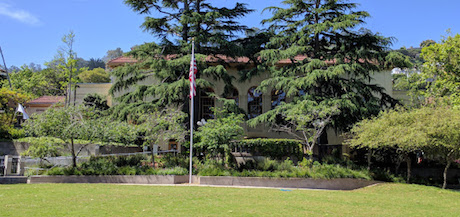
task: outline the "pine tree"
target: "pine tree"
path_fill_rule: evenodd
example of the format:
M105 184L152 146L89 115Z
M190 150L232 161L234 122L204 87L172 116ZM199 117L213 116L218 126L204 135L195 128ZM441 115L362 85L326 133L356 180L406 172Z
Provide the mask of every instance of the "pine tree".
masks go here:
M234 8L216 7L204 0L124 0L136 13L149 15L154 14L159 16L153 17L147 16L142 26L144 30L151 33L159 39L159 43L148 43L138 46L126 55L138 59L137 63L116 68L112 73L116 79L111 91L113 93L131 88L130 92L124 94L118 99L120 104L115 107L115 114L124 119L134 111L147 111L168 105L179 105L187 101L189 91L188 73L190 61L191 45L190 39L194 39L195 47L195 55L199 69L199 74L197 78L197 86L203 88L209 87L213 85L199 77L205 76L222 80L229 86L234 78L226 72L225 61L220 57L236 57L239 49L234 41L237 37L237 33L247 31L247 27L238 23L234 20L253 11L246 8L246 4L236 3ZM211 55L216 59L216 64L208 65L205 59ZM152 78L156 81L152 84L142 84L138 82Z
M357 4L342 0L286 0L282 2L286 7L271 7L264 9L273 12L273 17L262 21L271 24L270 28L276 34L267 45L267 49L261 51L261 57L269 64L270 78L262 82L260 89L265 90L271 88L284 91L287 95L294 98L291 102L282 104L275 109L250 121L252 125L264 122L268 122L279 131L304 131L306 143L313 144L320 138L325 124L340 129L345 129L362 118L377 114L383 107L395 105L396 101L387 94L381 86L369 84L372 73L382 70L386 64L386 58L392 39L374 33L364 28L358 29L369 15L366 11L356 11Z

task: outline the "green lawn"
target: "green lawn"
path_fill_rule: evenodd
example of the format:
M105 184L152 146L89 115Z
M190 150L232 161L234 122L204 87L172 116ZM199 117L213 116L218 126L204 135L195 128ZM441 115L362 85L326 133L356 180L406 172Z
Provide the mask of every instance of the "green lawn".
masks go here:
M241 216L323 216L327 215L336 216L460 216L460 192L416 185L394 184L383 184L353 191L337 191L303 190L282 191L278 189L230 188L187 186L143 186L100 184L23 184L19 185L0 185L0 216L158 216L228 216L232 215Z

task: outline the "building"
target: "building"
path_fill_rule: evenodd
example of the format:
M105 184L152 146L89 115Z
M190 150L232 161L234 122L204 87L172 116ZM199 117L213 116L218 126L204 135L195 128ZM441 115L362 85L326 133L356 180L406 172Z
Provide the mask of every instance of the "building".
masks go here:
M254 117L270 110L282 101L289 101L290 99L286 97L284 93L274 90L270 90L266 93L258 93L254 91L263 80L268 78L268 74L255 77L250 80L242 82L237 82L233 83L235 88L232 92L231 96L226 97L235 99L239 107L245 111L249 117ZM220 107L217 101L210 97L203 91L198 91L197 94L200 94L198 105L198 120L211 118L210 108L215 106ZM274 132L270 132L267 127L262 125L255 128L244 126L245 132L247 138L290 138L289 134ZM340 147L341 153L348 153L347 147L341 145L344 139L341 136L341 132L337 132L332 129L327 129L327 144L322 144L322 149L317 147L314 153L323 152L330 147ZM385 88L387 94L392 95L392 80L391 71L383 71L372 75L372 84L377 84ZM238 67L249 62L248 58L241 57L236 59L230 58L223 58L229 67L227 70L230 74L236 77L238 76ZM135 59L128 57L119 57L108 62L106 66L107 70L112 70L117 67L127 64L136 63ZM223 81L218 81L211 78L203 78L214 84L214 88L206 90L221 96L224 92L224 85ZM160 149L164 150L171 149L177 146L166 143L160 145ZM209 56L206 60L210 65L217 63L217 59ZM290 60L282 61L277 64L282 65L290 64ZM142 83L156 82L154 81L144 80ZM306 57L298 57L298 61Z
M29 116L32 116L32 114L38 114L42 113L47 109L54 105L58 106L61 105L63 106L65 100L65 96L42 96L40 97L35 99L28 102L24 104L26 112Z

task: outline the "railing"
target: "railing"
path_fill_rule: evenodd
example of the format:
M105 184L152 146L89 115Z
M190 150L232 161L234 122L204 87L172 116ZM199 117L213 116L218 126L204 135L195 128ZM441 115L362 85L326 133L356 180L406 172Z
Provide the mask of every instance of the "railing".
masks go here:
M44 168L36 167L36 165L39 165L45 162L47 162L54 166L52 167L61 166L68 166L72 164L72 156L49 157L45 159L47 160L36 158L25 157L15 156L9 156L10 159L12 159L8 166L10 168L10 172L7 174L17 174L18 172L23 173L25 169L34 171L33 173L38 175L42 171L46 171L52 168ZM145 155L149 155L153 152L136 152L134 153L120 153L114 154L96 155L99 156L124 156L141 155L139 154ZM6 164L5 163L5 156L0 156L0 176L4 176ZM91 156L78 156L76 159L77 163L87 162ZM176 154L179 152L176 150L168 150L164 151L157 151L152 154L164 154L171 153ZM22 161L22 168L17 167Z

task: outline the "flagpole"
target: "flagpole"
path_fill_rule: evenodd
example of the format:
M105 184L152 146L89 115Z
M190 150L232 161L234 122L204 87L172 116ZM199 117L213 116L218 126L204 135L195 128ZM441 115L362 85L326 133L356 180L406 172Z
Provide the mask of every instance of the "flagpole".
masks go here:
M194 118L193 120L194 114L194 94L191 93L190 97L191 101L190 106L190 153L189 176L189 184L192 184L192 165L193 147L193 134ZM192 38L192 60L191 60L193 63L194 59L194 41Z

